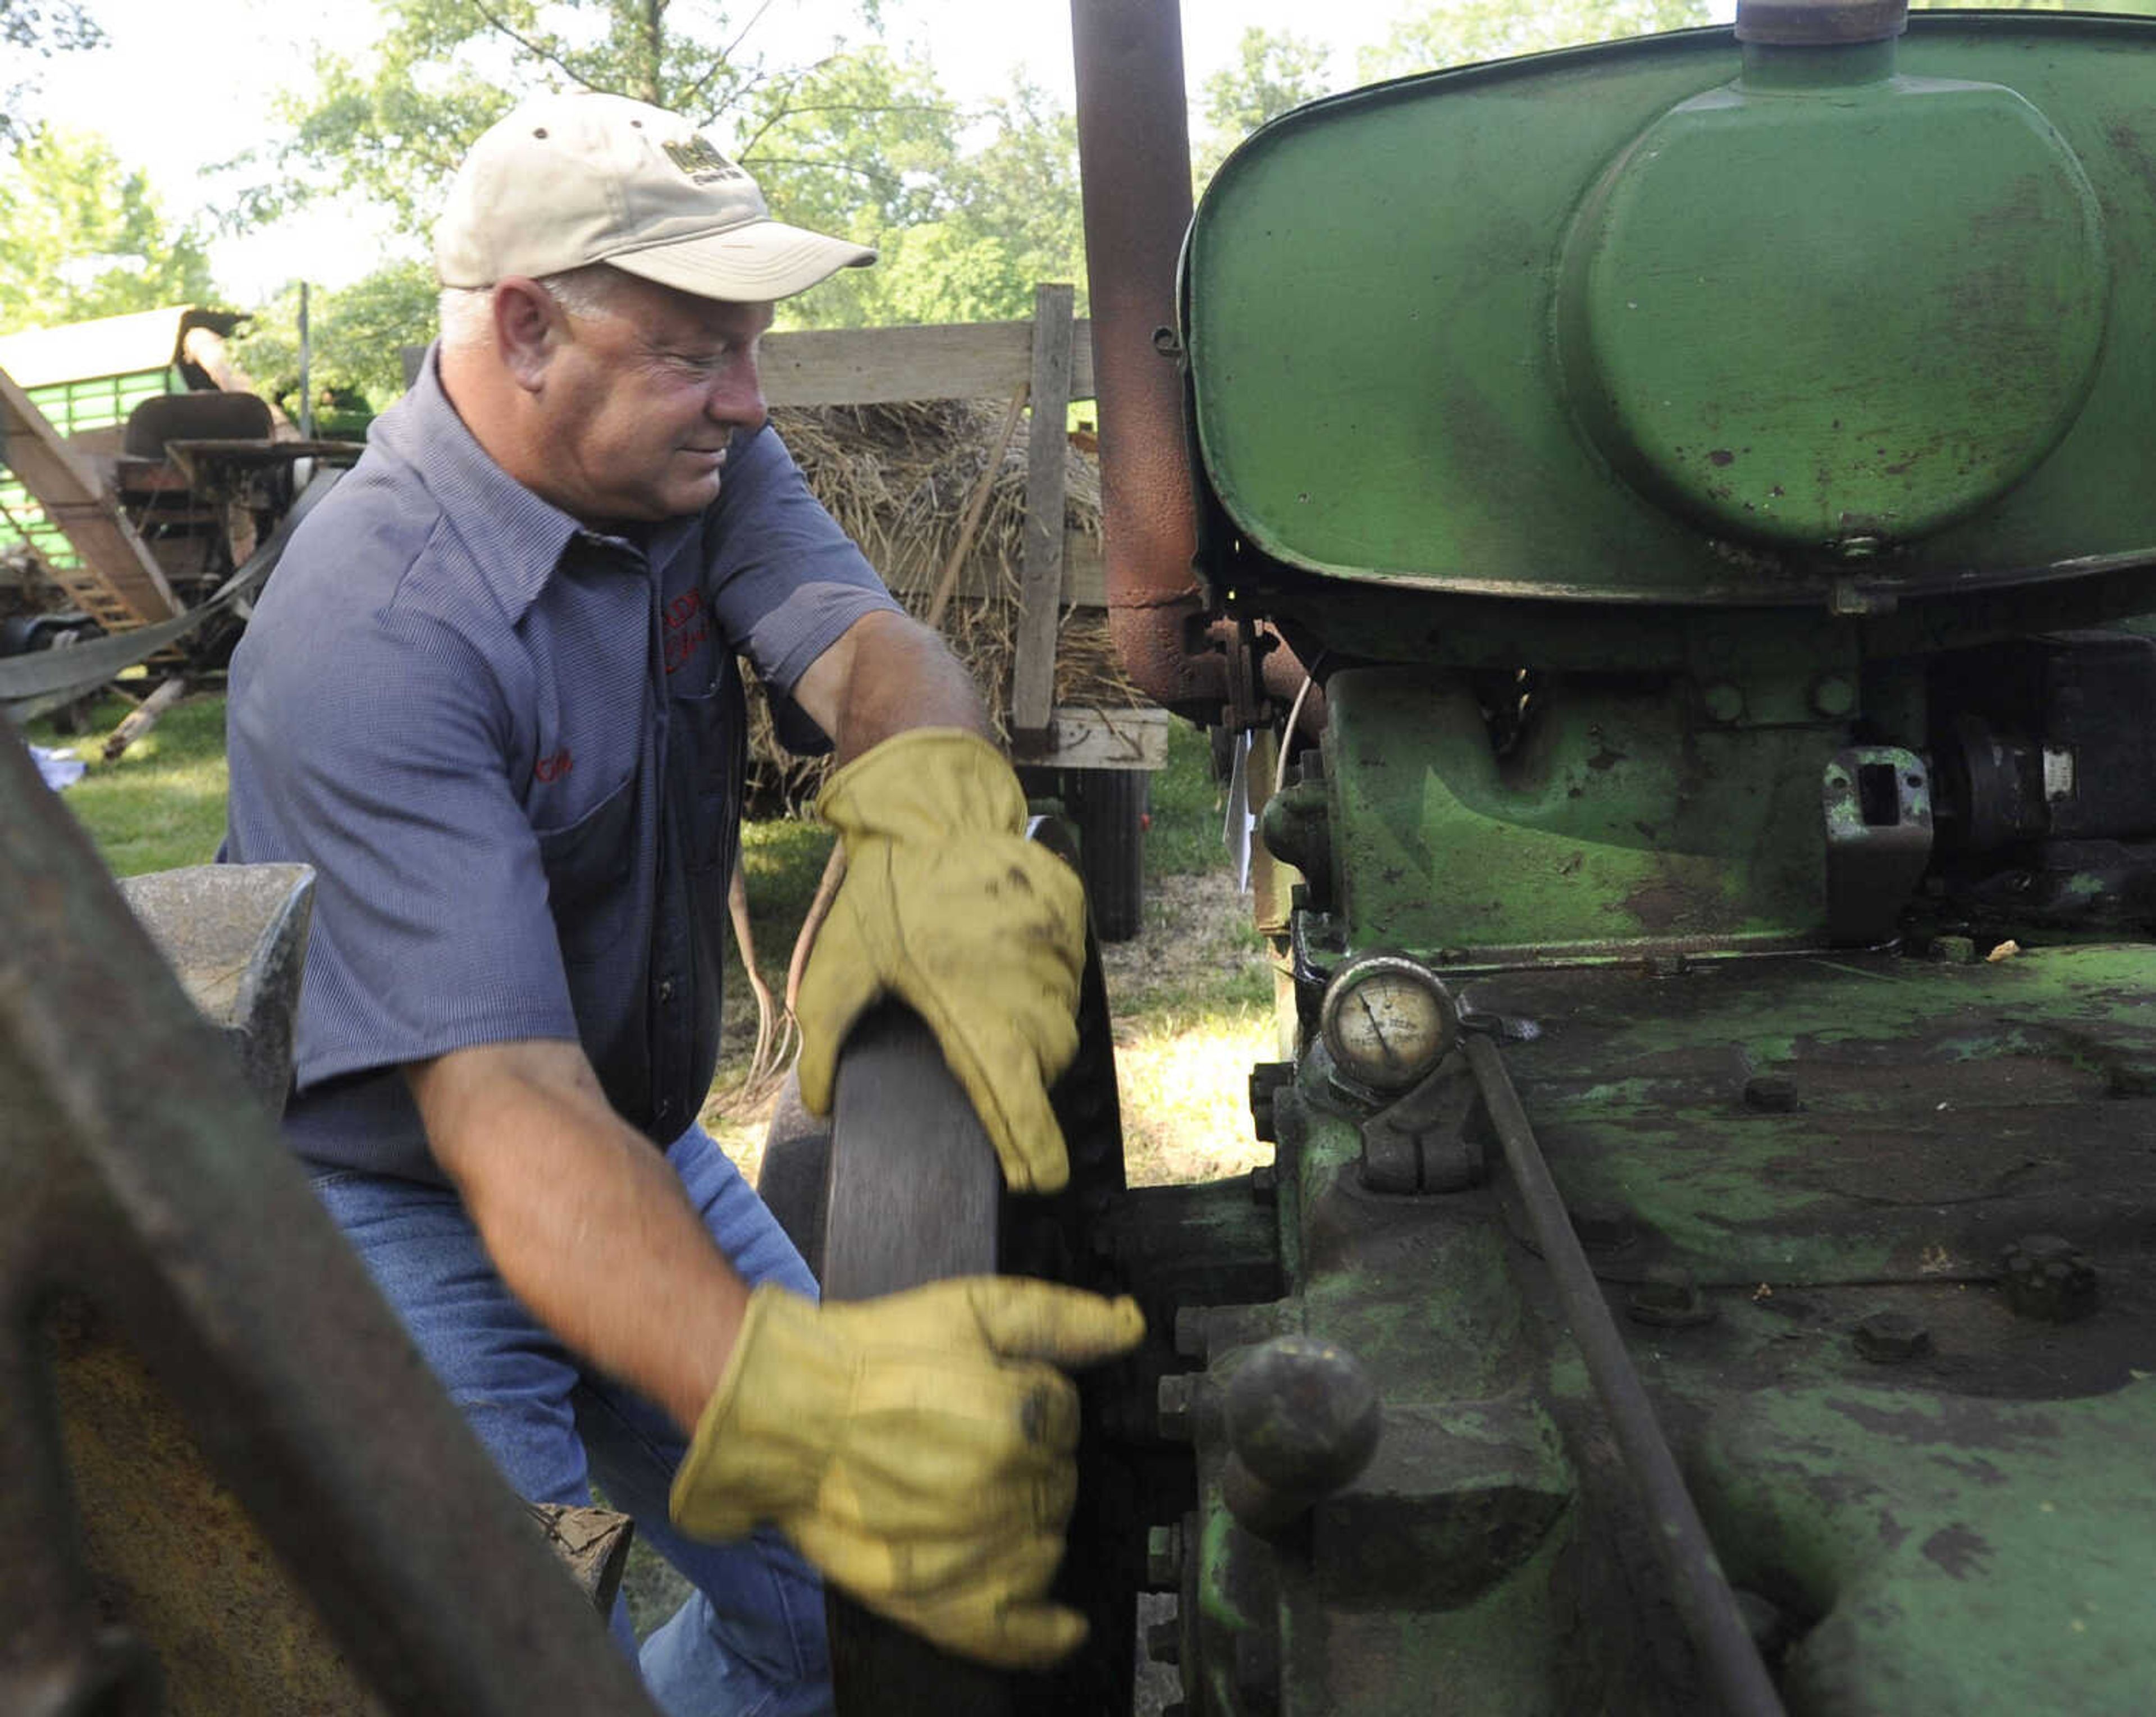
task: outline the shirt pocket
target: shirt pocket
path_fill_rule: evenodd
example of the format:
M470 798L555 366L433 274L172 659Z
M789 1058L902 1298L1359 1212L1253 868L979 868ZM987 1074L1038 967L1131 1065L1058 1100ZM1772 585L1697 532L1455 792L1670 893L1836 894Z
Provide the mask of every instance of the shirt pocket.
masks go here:
M690 875L704 877L715 870L723 873L732 869L747 757L747 706L739 673L730 657L726 659L711 690L696 695L675 694L671 699L670 756L675 775L669 802L680 820L684 865Z
M626 886L632 871L635 840L636 779L632 776L576 820L560 828L534 831L547 882L549 902L566 962L572 965L587 964L604 954L624 928L631 892Z

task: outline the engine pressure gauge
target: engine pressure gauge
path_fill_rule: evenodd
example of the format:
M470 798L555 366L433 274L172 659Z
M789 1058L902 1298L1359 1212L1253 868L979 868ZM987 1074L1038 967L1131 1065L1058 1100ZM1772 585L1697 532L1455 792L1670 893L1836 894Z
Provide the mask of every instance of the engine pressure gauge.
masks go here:
M1320 1035L1341 1075L1379 1092L1404 1092L1424 1080L1450 1050L1458 1036L1458 1015L1452 1000L1436 975L1413 958L1394 952L1373 952L1358 956L1343 965L1328 984L1321 1004Z

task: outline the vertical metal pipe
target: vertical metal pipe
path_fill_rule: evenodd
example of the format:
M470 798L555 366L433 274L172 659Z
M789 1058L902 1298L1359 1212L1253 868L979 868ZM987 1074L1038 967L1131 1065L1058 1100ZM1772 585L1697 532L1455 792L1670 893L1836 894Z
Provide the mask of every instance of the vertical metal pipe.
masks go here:
M1569 1219L1498 1049L1487 1037L1469 1035L1465 1047L1532 1230L1587 1368L1648 1515L1649 1537L1671 1581L1674 1599L1699 1651L1723 1709L1732 1717L1782 1717L1784 1709L1736 1605L1735 1598Z
M1106 562L1111 630L1132 679L1155 700L1200 718L1216 717L1225 686L1218 656L1205 650L1189 654L1205 604L1192 569L1196 537L1194 491L1183 425L1181 375L1154 345L1155 330L1174 327L1177 262L1192 211L1190 161L1178 0L1071 0L1077 116L1095 373L1099 409Z

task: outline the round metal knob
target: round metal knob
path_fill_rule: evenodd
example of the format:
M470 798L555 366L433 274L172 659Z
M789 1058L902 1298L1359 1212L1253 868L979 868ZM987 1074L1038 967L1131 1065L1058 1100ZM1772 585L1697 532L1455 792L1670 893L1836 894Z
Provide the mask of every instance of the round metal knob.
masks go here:
M1286 1335L1267 1341L1237 1368L1226 1391L1225 1419L1230 1457L1224 1478L1224 1495L1229 1509L1246 1528L1262 1534L1276 1531L1306 1513L1315 1501L1352 1482L1369 1462L1378 1440L1382 1414L1375 1384L1358 1359L1336 1344L1303 1335Z

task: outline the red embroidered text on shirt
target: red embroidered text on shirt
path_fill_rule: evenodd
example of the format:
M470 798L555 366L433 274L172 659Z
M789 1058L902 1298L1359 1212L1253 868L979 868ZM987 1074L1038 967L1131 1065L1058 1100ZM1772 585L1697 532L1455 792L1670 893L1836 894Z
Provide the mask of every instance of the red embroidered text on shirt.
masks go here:
M572 758L569 749L564 748L549 756L540 758L535 765L534 778L542 784L552 783L566 777L572 769Z
M664 671L670 676L685 665L710 636L710 626L701 589L692 589L683 594L667 606L663 615L665 632L664 650Z

